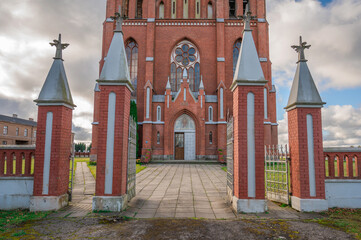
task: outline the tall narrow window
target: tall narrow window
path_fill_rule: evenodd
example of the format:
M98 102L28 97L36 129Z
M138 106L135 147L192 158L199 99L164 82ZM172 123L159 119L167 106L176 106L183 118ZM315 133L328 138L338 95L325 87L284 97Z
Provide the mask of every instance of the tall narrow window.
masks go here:
M183 0L183 18L187 19L188 17L188 0Z
M3 131L3 135L7 135L8 133L8 126L4 126Z
M35 129L34 132L33 137L36 138L37 131Z
M236 68L237 64L240 51L242 39L238 39L234 45L233 50L233 75L234 75Z
M162 1L159 6L159 17L160 19L164 19L164 4Z
M213 142L213 136L211 135L213 135L211 130L209 133L209 144L212 144Z
M135 90L131 93L131 99L136 100L137 87L137 83L138 63L138 47L137 43L133 40L129 40L126 45L127 62L128 64L130 74L131 82Z
M161 106L157 106L157 121L160 122L161 120Z
M137 4L136 8L137 6L136 13L136 18L142 18L142 0L137 0Z
M19 128L16 128L16 136L19 136Z
M243 15L247 14L245 12L246 6L249 2L249 0L243 0Z
M183 76L182 72L186 69L191 91L197 92L199 87L200 75L200 58L199 53L195 45L188 41L184 40L177 44L174 48L171 55L171 87L174 92L179 90L180 84ZM176 77L175 76L175 70L176 72Z
M160 144L160 134L158 130L157 135L157 144Z
M213 120L213 108L211 105L208 110L208 118L209 122L212 122Z
M235 0L229 0L229 17L231 18L235 18L236 16L236 4Z
M196 0L195 9L196 7L195 12L195 18L198 18L196 19L200 18L200 0Z
M172 63L171 66L171 90L172 92L176 92L177 90L177 82L176 67L175 63Z
M208 13L208 19L212 19L213 17L213 9L212 2L209 2L208 5L208 9L207 7Z
M172 0L171 15L171 16L173 19L176 18L176 0Z
M122 9L121 8L122 12L122 16L124 16L128 17L129 0L123 0Z
M28 129L25 129L24 132L24 136L27 137L28 135Z

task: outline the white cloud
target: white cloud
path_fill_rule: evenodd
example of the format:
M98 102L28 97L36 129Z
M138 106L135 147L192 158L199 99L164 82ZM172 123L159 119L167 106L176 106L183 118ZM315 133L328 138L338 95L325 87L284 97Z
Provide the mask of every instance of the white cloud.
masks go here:
M268 20L270 23L270 50L275 83L279 85L291 86L296 66L297 56L290 46L298 43L300 34L303 36L303 40L312 45L311 49L306 52L306 58L309 59L309 66L315 80L320 90L331 88L340 89L361 86L360 75L361 77L361 48L359 47L361 40L361 1L357 0L335 0L326 7L322 7L321 3L316 0L301 0L296 2L295 0L274 0L268 2Z
M344 147L357 146L361 145L361 108L355 108L350 105L339 106L341 105L332 105L334 106L329 106L322 109L323 143L324 147ZM278 121L279 125L279 143L285 145L283 144L288 144L288 124L287 113L284 114L284 119Z

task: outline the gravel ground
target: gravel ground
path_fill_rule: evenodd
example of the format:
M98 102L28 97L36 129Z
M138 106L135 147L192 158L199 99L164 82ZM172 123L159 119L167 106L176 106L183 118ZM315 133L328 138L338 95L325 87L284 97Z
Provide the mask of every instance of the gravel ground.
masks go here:
M19 226L9 229L6 234L0 235L0 239L113 239L191 239L289 239L355 239L346 233L314 223L300 220L271 220L262 219L220 220L188 219L146 219L142 220L103 216L95 216L97 217L73 218L47 218L37 221L28 222Z

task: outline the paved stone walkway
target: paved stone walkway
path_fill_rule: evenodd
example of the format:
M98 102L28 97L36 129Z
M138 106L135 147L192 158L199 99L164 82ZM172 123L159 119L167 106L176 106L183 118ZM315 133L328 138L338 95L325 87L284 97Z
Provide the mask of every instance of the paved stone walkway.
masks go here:
M74 176L75 181L74 182L74 186L73 190L72 199L68 206L56 213L51 215L53 217L84 217L92 211L92 198L95 192L95 180L88 167L86 162L78 162Z
M220 165L188 164L149 164L146 169L137 174L136 186L137 192L136 198L131 199L128 210L123 214L130 217L145 218L161 217L178 218L189 218L194 217L212 219L231 219L237 217L226 203L226 173L222 170Z

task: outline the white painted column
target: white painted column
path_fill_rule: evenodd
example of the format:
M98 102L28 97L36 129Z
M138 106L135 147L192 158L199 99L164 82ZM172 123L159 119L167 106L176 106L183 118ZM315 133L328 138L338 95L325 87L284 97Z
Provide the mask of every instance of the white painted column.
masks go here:
M254 121L255 117L254 115L255 111L254 100L254 94L250 92L247 95L247 154L248 162L247 160L248 170L247 174L248 186L248 197L255 197L256 195L256 190L255 183L256 185L255 170L255 130Z
M224 96L223 92L223 88L220 88L220 119L223 119L224 118L223 107L223 94Z
M112 194L113 172L114 149L114 141L115 119L116 97L116 95L113 91L109 94L108 111L107 132L106 153L105 179L105 184L104 193L107 194Z
M44 158L43 177L43 187L42 194L47 195L49 191L49 186L50 166L51 154L52 136L53 116L53 112L47 112L46 122L45 139Z
M268 107L267 103L268 105L267 100L267 88L264 88L264 118L267 119L268 117Z
M171 96L167 95L167 108L169 108L169 103L170 97Z
M201 95L201 109L203 105L203 95Z
M308 158L309 178L310 197L315 197L316 195L315 171L314 158L314 150L313 131L313 118L311 114L307 114L306 118L307 120L307 134L308 154Z
M150 106L150 89L151 88L147 87L146 94L146 118L149 118Z

